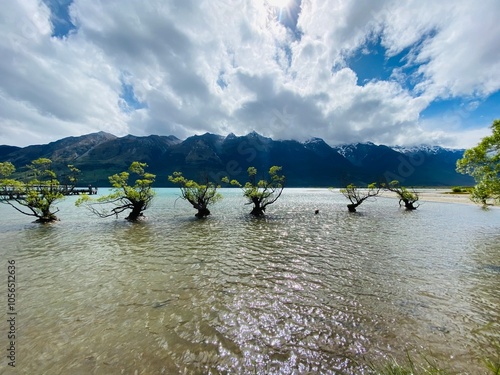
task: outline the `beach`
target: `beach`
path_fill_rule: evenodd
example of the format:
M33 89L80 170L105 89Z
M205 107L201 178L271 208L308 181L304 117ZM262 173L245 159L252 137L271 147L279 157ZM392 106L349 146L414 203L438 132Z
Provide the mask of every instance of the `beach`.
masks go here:
M427 188L423 189L415 189L419 196L419 201L426 202L424 201L435 202L450 203L475 205L475 203L470 200L470 195L461 193L452 193L450 189L442 188L444 189L438 189ZM380 196L387 197L392 197L397 198L396 194L388 191L384 191Z

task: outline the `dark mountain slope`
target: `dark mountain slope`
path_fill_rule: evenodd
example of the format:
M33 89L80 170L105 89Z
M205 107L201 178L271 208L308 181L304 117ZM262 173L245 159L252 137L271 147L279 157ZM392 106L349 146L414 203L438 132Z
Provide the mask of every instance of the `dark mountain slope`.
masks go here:
M470 185L474 183L470 177L455 173L456 160L462 157L463 151L424 146L410 149L389 147L370 143L331 147L318 137L302 143L292 140L275 141L253 132L241 137L230 134L226 137L208 133L190 137L183 141L173 136L156 136L139 137L130 135L120 138L101 132L78 137L71 137L47 144L20 148L9 146L0 146L0 160L13 162L18 169L39 157L52 158L56 170L62 171L67 164L73 164L82 170L80 185L108 186L108 175L126 170L133 160L148 163L148 171L157 174L157 186L169 186L167 176L175 171L182 171L188 178L201 179L208 177L217 181L225 175L244 183L248 177L246 171L249 166L255 166L263 177L271 165L281 165L289 186L343 186L352 183L362 186L372 182L386 182L396 179L407 186L437 186Z
M40 157L48 158L57 163L75 163L77 159L84 155L95 147L110 140L117 139L117 137L111 134L103 132L99 132L77 137L69 137L44 145L33 145L18 149L4 156L18 167L21 167Z

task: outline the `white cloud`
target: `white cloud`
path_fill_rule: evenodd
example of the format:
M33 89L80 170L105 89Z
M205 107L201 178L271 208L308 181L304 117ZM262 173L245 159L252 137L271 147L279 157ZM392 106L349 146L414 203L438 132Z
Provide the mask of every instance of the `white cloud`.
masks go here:
M462 130L451 124L444 125L440 122L423 120L419 126L421 130L421 135L425 135L425 137L419 136L414 143L415 145L422 144L427 144L431 145L438 144L443 144L448 147L462 149L469 148L477 145L478 141L491 134L491 130L490 126L486 126L478 128Z
M173 134L181 138L203 132L246 134L250 129L277 138L305 139L313 136L324 137L330 144L363 141L391 144L437 143L458 146L461 133L477 140L482 131L464 131L459 124L452 129L420 119L420 113L436 98L486 96L500 89L500 53L497 47L500 43L500 10L495 0L486 0L479 4L464 0L451 2L417 1L359 1L303 0L297 23L301 37L277 21L275 11L265 0L175 1L150 1L145 4L130 0L116 1L75 0L69 11L77 29L63 39L51 37L50 10L37 0L7 3L0 17L0 30L5 37L0 42L0 75L0 143L24 145L102 130L118 135ZM372 81L362 86L358 84L356 73L346 66L347 59L379 36L390 57L406 49L412 52L408 64L418 64L418 83L411 92L397 81ZM146 107L133 111L123 111L122 77L133 87L135 98ZM392 74L404 81L404 68Z
M8 10L2 13L0 26L3 34L8 36L0 41L0 49L3 57L0 61L0 75L2 79L0 86L0 132L4 138L1 143L24 144L35 142L44 142L66 136L97 131L102 128L118 133L124 133L127 118L117 107L119 96L120 83L115 68L108 63L104 53L78 36L65 40L51 38L50 12L41 2L9 2Z

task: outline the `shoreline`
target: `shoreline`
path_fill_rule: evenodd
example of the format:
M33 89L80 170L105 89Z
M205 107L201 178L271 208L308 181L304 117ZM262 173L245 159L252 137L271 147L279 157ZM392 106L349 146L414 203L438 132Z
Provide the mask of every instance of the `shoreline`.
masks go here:
M419 201L426 202L452 203L457 204L466 204L470 205L481 206L469 200L470 195L462 193L454 193L449 190L451 189L438 189L426 188L424 189L415 189L419 196ZM388 192L383 192L380 196L384 197L397 199L397 197L394 193Z

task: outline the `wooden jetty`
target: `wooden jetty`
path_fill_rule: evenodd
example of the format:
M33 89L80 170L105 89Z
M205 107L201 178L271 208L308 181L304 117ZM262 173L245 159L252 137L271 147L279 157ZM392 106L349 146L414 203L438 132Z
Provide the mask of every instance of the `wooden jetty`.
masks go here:
M86 194L90 195L94 195L98 193L98 188L90 186L86 188L82 187L77 187L70 185L58 185L50 187L51 189L57 190L65 196ZM22 190L20 191L13 187L5 187L0 190L0 199L22 199L25 194ZM38 186L36 187L30 187L30 189L41 190L50 186Z

